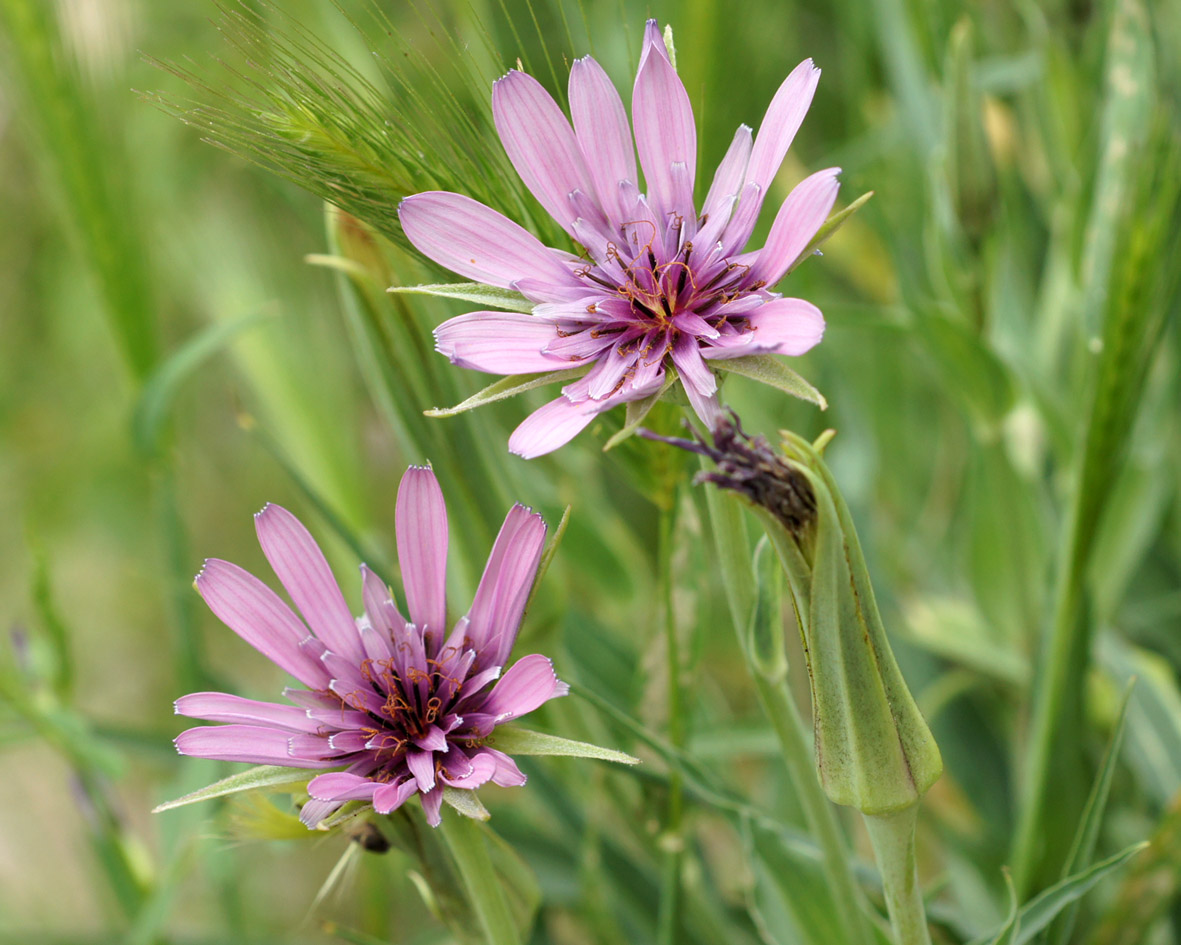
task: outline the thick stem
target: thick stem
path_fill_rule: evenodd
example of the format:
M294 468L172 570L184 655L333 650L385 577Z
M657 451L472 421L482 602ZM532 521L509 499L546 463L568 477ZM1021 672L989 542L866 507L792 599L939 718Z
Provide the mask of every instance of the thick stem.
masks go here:
M488 945L521 945L521 939L498 876L492 865L481 826L477 821L453 812L447 812L440 829L459 870L467 897Z
M674 610L674 576L672 561L677 498L674 492L667 508L661 509L658 554L665 623L666 655L668 682L668 733L670 743L678 750L684 747L684 729L680 650ZM669 773L669 797L663 840L666 856L664 864L658 920L658 942L662 945L672 945L679 940L680 892L684 843L683 836L683 786L681 776L675 769Z
M897 812L881 815L863 815L882 879L884 894L896 945L930 945L931 941L927 924L925 909L918 881L915 847L915 830L919 808L917 803Z

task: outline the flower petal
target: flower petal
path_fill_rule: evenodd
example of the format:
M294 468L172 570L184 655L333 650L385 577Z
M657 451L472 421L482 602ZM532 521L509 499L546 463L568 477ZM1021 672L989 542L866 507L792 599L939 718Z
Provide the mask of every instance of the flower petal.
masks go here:
M292 755L289 746L289 733L271 727L231 724L188 729L176 737L175 744L179 753L191 756L217 760L307 768L326 768L338 766L339 762L335 760Z
M569 690L568 685L557 679L550 659L540 654L532 654L522 658L509 669L492 690L482 708L483 712L495 715L498 724L524 715L536 709L550 699L566 695Z
M533 235L498 212L466 196L435 190L407 197L400 204L398 210L403 229L410 242L425 255L451 271L489 285L510 289L517 279L528 279L539 288L550 282L556 286L575 286L579 284L568 268Z
M491 780L497 785L505 787L523 786L527 781L526 776L522 773L514 760L508 755L496 749L486 748L483 753L491 757L495 763L495 769Z
M771 286L778 282L804 250L828 217L836 198L839 185L836 178L841 168L830 168L811 175L794 188L782 205L773 223L765 245L758 253L751 267L749 279Z
M391 782L380 785L375 791L373 797L373 805L376 812L380 814L387 814L398 808L408 799L418 791L418 786L414 778L407 778L397 783Z
M361 661L363 653L352 614L321 550L306 528L289 511L275 504L269 504L255 516L256 531L264 553L285 588L316 635L329 649L343 657Z
M492 98L494 123L509 159L527 187L551 216L570 233L576 215L569 198L572 191L579 190L588 195L595 192L575 135L562 110L539 82L524 72L513 70L494 83Z
M572 64L569 81L569 100L576 137L602 206L609 220L616 225L624 221L626 212L620 197L619 183L624 180L637 182L636 158L626 111L616 88L600 65L588 56L577 60Z
M728 212L733 200L738 196L744 182L752 146L752 135L750 127L743 123L737 130L730 146L717 168L710 188L702 207L702 214L707 223L715 218L719 213Z
M369 800L380 785L373 780L342 771L318 775L308 783L307 790L311 797L320 800L335 800L339 801L356 800Z
M443 787L439 787L428 793L420 793L420 799L428 824L433 827L437 827L441 822L441 808L443 796Z
M175 703L175 712L180 715L209 721L254 724L277 727L289 732L317 732L320 724L309 718L305 709L293 706L256 701L221 692L198 692L181 697Z
M676 187L672 165L683 162L690 195L695 177L697 142L695 124L690 102L682 82L666 56L646 54L642 59L634 86L632 112L637 148L646 183L648 199L663 229L670 221L670 214L677 214L686 219L696 216L694 206L680 206L676 201ZM649 42L646 51L654 47ZM659 47L663 53L663 40Z
M477 652L477 671L489 666L502 665L516 638L525 607L540 561L546 534L546 526L541 516L518 504L509 511L494 544L468 614L471 645Z
M543 349L559 337L555 324L546 318L526 314L480 311L454 317L440 324L434 331L437 350L461 367L498 374L534 373L565 370L581 362L579 358L567 358L545 353Z
M715 375L702 358L697 339L691 335L683 333L678 336L671 349L671 357L686 390L693 390L705 397L712 395L717 389L717 381Z
M330 677L318 659L299 645L311 635L306 627L277 594L250 573L234 564L217 559L208 559L195 581L199 593L216 616L253 647L311 689L323 689Z
M825 321L819 309L811 303L801 299L791 298L780 298L760 306L749 318L750 326L754 329L755 343L762 349L771 353L796 356L807 352L822 339L825 328Z
M448 522L444 498L433 471L428 467L411 466L400 482L395 511L396 543L410 617L421 635L428 629L442 635L446 625L446 563L448 544Z
M440 780L451 787L470 790L481 786L494 778L497 770L497 764L495 759L487 749L472 757L470 765L461 775L453 778L440 775Z
M360 568L362 579L362 599L366 614L372 627L387 638L392 634L394 627L402 627L406 622L393 599L390 589L367 565L361 563Z
M810 58L799 64L782 83L769 106L758 131L750 157L746 179L759 185L763 194L767 192L811 104L820 76L820 70L814 66Z
M569 441L591 423L597 414L596 410L580 405L573 405L562 396L531 413L511 434L508 445L509 451L526 459L535 458L555 450Z
M406 756L406 762L410 772L416 779L420 791L431 791L435 784L435 769L434 752L424 751L408 750Z

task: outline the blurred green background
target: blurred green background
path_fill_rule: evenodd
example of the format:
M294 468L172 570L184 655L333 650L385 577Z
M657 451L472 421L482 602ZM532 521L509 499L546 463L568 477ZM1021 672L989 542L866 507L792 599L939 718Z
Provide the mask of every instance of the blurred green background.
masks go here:
M361 0L247 2L226 20L213 4L109 0L0 0L0 559L0 939L15 942L444 941L398 854L348 856L348 873L319 904L311 901L351 841L293 830L275 805L193 807L153 816L149 809L230 771L228 766L176 757L171 700L197 688L275 698L281 674L212 618L189 585L204 556L226 557L266 577L249 516L269 500L291 507L323 541L352 602L357 559L393 570L393 494L407 463L434 461L453 515L452 607L465 606L502 513L520 499L556 523L569 503L572 525L524 628L520 650L553 652L561 676L593 695L547 708L537 727L644 753L640 775L562 761L530 764L528 788L484 792L496 827L541 878L535 942L650 941L668 763L626 720L659 735L665 728L656 555L657 499L681 502L673 600L685 647L691 798L685 941L825 941L815 862L790 843L773 853L748 814L711 804L704 787L752 802L787 828L800 820L734 648L697 497L683 484L692 470L662 447L633 440L604 457L599 448L621 421L607 417L559 454L526 465L503 446L529 405L518 399L457 419L422 421L421 408L457 402L487 381L429 353L428 328L463 306L390 300L382 283L447 281L391 242L326 213L318 197L200 139L229 136L227 121L193 128L167 113L218 99L144 58L169 62L254 103L239 152L269 128L278 165L322 197L334 159L351 175L344 208L396 241L391 215L401 194L440 185L472 193L547 231L489 133L488 83L517 60L559 94L572 58L592 51L628 97L646 15L674 25L679 69L698 115L702 190L740 121L756 127L779 81L805 56L824 69L818 94L769 203L817 168L842 165L842 203L872 189L875 198L784 288L821 306L829 325L824 344L794 365L828 396L826 414L734 377L723 392L753 432L838 430L828 456L858 519L886 620L949 768L925 808L922 847L939 939L965 942L1005 917L1003 878L1020 817L1038 842L1023 879L1026 894L1059 877L1128 677L1138 676L1097 856L1145 838L1156 844L1087 902L1074 941L1180 942L1181 566L1178 304L1181 5L1136 0L956 3L951 0L636 3L629 0L381 4L388 32ZM373 140L350 138L348 106L332 137L330 80L315 111L288 95L282 43L236 50L243 12L298 37L290 15L373 83ZM1045 639L1059 639L1060 689L1035 672ZM351 258L353 276L303 260L309 253Z

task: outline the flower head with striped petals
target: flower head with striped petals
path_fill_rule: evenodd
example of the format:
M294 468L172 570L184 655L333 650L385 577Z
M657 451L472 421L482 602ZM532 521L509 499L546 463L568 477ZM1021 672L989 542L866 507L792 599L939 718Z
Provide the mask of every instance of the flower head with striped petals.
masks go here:
M403 617L385 584L362 564L363 615L355 619L316 541L292 514L272 503L255 517L261 548L303 619L262 581L230 562L209 558L195 582L212 611L240 636L303 684L283 691L290 704L260 702L218 692L193 693L176 701L176 713L225 725L188 729L175 740L181 754L222 760L330 770L311 779L300 819L312 828L349 801L368 801L378 813L390 813L417 793L431 825L438 825L445 787L470 791L490 781L503 786L522 785L526 779L512 759L488 744L496 725L520 717L568 691L544 655L525 656L504 672L540 562L547 527L540 516L517 504L506 517L469 610L448 630L445 594L448 522L442 493L430 467L411 467L401 481L396 506L396 538L409 618Z
M532 310L515 313L476 311L446 321L435 330L437 348L458 365L495 374L556 372L586 365L587 372L566 386L559 397L533 413L511 434L509 450L530 459L567 443L602 411L659 393L673 368L695 412L711 427L718 417L717 380L710 362L758 354L802 355L821 339L825 322L815 305L771 291L803 254L836 201L838 167L821 171L804 180L785 198L762 249L745 251L766 195L810 104L820 75L809 59L795 68L775 94L756 137L745 124L739 128L698 212L694 199L697 141L691 105L654 20L648 22L632 98L631 125L620 96L602 68L589 56L574 62L568 83L572 123L535 78L514 69L495 84L492 99L496 128L511 161L527 188L569 235L580 255L547 247L522 227L471 198L448 192L428 192L405 198L398 209L405 236L424 254L457 274L525 296ZM638 187L637 152L647 191Z

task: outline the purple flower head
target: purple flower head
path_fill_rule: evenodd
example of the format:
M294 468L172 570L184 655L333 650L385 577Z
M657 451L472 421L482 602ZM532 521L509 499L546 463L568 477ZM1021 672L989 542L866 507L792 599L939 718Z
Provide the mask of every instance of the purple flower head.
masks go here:
M400 484L396 509L396 539L410 619L403 617L382 581L361 565L364 614L355 619L318 545L293 514L269 504L255 518L262 550L304 619L265 584L235 564L209 558L195 582L212 611L235 632L304 685L283 691L291 705L260 702L216 692L194 693L176 701L176 713L228 725L188 729L175 740L180 753L205 758L316 769L340 769L313 777L300 819L312 828L348 801L369 801L378 813L390 813L417 793L430 823L437 826L445 787L472 790L490 781L501 786L523 785L525 778L511 758L487 744L497 724L522 716L569 690L543 655L524 656L503 674L540 562L547 527L540 516L517 504L510 510L494 545L471 607L448 633L445 594L448 524L442 493L430 467L410 467Z
M800 183L783 202L762 249L744 252L766 195L811 102L821 72L807 59L791 72L771 102L757 136L741 125L718 169L699 212L694 203L697 139L689 98L669 58L656 21L648 21L632 99L632 132L622 100L602 68L589 56L572 64L568 92L573 126L550 95L530 75L513 70L494 85L492 101L496 127L510 159L526 186L580 248L581 256L544 246L536 237L492 209L460 194L433 191L405 198L398 211L407 238L427 256L455 272L491 286L515 290L534 303L530 313L474 312L447 320L434 331L438 350L461 366L496 374L551 372L587 365L588 372L563 388L561 396L533 413L511 434L509 450L530 459L564 445L604 410L660 392L672 367L696 412L711 429L718 416L717 381L709 362L756 354L801 355L821 340L825 322L814 304L770 291L801 256L829 214L836 197L838 167L820 171ZM639 192L636 152L648 192Z

